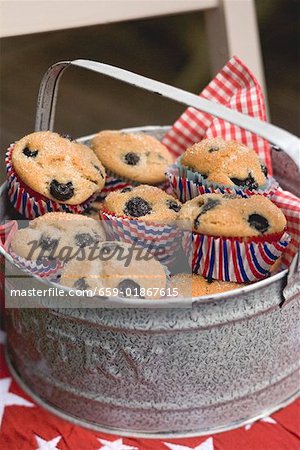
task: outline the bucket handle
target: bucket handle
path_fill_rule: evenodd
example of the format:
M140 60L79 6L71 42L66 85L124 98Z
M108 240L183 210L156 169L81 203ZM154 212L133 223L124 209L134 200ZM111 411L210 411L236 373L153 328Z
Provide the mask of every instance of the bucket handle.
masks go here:
M294 160L298 167L300 167L299 155L300 145L299 138L284 130L278 127L228 108L218 103L213 102L186 91L145 77L117 67L94 61L82 59L77 59L72 61L61 61L51 66L45 74L41 83L38 97L35 130L42 131L53 130L57 93L60 78L68 66L77 66L120 80L128 84L132 85L173 100L186 106L190 106L241 127L266 139L276 147L284 151Z
M37 131L42 131L53 130L57 95L60 78L66 69L70 66L74 66L84 68L113 78L173 100L177 102L204 112L229 122L264 138L275 146L284 151L293 159L299 169L300 167L299 155L300 149L300 142L299 138L284 130L276 126L241 113L183 90L148 78L114 66L90 60L80 59L69 61L62 61L55 64L50 67L45 74L41 82L38 96L35 129ZM294 275L298 273L299 269L300 258L298 253L295 257L289 271L288 282L287 288L290 285Z

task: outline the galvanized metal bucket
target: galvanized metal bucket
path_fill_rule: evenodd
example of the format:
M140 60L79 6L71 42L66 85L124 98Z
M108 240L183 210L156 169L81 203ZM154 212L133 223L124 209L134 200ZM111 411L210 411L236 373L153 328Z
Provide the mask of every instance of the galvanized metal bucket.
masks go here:
M27 298L30 308L6 308L7 358L13 374L35 400L62 417L88 427L121 435L156 437L199 435L231 429L270 413L290 402L297 396L299 387L298 359L300 338L299 331L299 268L297 257L289 269L246 287L209 297L147 301L115 298L108 299L98 308L68 308L48 307L42 299L35 306ZM196 107L227 119L226 108L204 103L195 96L110 66L81 60L70 63L60 63L52 67L43 80L39 98L36 129L52 129L57 83L62 71L71 64L95 70ZM273 142L283 148L296 160L296 138L270 125L267 135L276 133ZM6 260L6 293L15 285L16 276L22 276L22 271L15 267L9 255L0 248ZM7 198L7 185L2 185L1 190L0 222L14 218L16 214L9 205ZM258 132L256 121L236 113L228 119L267 138L265 128ZM129 130L147 132L161 139L167 127L145 127ZM32 287L43 289L56 285L33 276L30 281ZM81 140L88 141L90 136Z

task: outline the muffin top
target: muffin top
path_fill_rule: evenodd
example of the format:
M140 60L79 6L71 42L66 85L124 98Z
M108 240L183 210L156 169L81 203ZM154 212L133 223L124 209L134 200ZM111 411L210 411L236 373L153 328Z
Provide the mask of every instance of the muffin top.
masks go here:
M166 288L166 274L162 265L153 257L143 249L125 243L111 242L104 242L99 245L99 252L96 259L83 261L75 260L70 261L65 267L60 280L61 284L72 288L84 290L92 289L101 294L96 289L105 288L115 289L111 293L105 292L101 295L113 296L142 298L160 298L160 294L159 290ZM143 255L147 256L144 260Z
M139 183L154 185L161 183L165 180L165 171L167 166L173 162L173 158L167 148L156 139L146 134L139 133L133 134L117 131L106 130L98 133L91 142L91 146L94 151L104 166L115 174L121 176Z
M17 174L24 183L30 188L42 195L57 202L73 205L82 203L97 191L101 191L105 183L105 169L92 150L86 146L70 140L50 131L44 132L36 132L24 137L15 144L12 154L12 164Z
M179 297L198 297L206 295L215 294L239 288L243 286L242 284L237 284L237 283L214 280L208 280L200 275L190 274L177 274L171 278L171 289L177 288Z
M112 192L107 196L103 203L103 210L113 213L120 216L126 216L132 219L141 220L151 222L166 223L175 221L181 208L181 203L157 187L145 185L141 185L136 187L127 187L121 190Z
M205 194L194 198L183 205L177 218L182 222L182 226L195 232L215 236L238 237L247 237L282 232L286 225L286 220L284 215L280 209L266 197L259 195L254 195L248 198L243 198L238 196L222 194Z
M77 214L71 214L60 212L51 212L30 221L28 227L19 229L12 238L11 245L12 250L18 255L26 259L35 260L43 258L56 259L68 259L74 257L78 252L81 254L82 249L88 249L97 245L97 243L105 240L105 234L101 226L101 222L85 216Z
M212 138L210 139L205 139L200 142L195 144L186 150L181 159L181 164L201 174L205 179L218 184L230 186L236 185L243 189L253 190L266 184L267 178L267 168L260 161L255 151L240 143L235 141L226 141L221 138Z

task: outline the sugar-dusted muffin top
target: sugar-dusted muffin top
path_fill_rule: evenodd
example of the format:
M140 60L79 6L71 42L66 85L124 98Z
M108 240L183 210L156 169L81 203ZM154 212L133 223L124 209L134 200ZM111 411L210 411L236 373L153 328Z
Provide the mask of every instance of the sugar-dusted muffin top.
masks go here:
M77 214L69 214L61 212L51 212L30 221L28 227L19 229L12 238L11 245L12 250L18 255L27 259L35 260L43 258L60 259L67 259L73 256L81 249L87 249L96 245L100 242L105 240L105 234L100 222L88 217Z
M190 274L177 274L171 278L171 289L177 288L179 297L196 297L213 294L217 294L223 292L239 288L244 285L236 283L214 280L208 280L200 275Z
M99 254L97 258L93 260L86 260L82 261L74 260L70 261L65 267L60 280L61 284L72 288L84 290L93 289L99 294L99 289L104 288L117 289L117 296L116 291L112 291L111 296L142 298L160 298L160 291L166 287L166 274L163 266L153 257L144 259L141 257L146 251L133 246L129 244L118 242L104 242L99 245ZM109 292L107 291L101 294L109 296Z
M181 208L181 203L165 192L157 187L145 185L141 185L136 187L127 187L122 190L112 192L108 195L103 203L103 209L120 216L126 216L133 219L141 220L151 222L159 222L166 223L175 221Z
M247 237L282 232L286 226L286 220L284 215L280 209L266 197L259 195L254 195L248 198L244 198L237 196L217 194L203 194L187 202L182 207L178 219L182 222L182 226L195 232L216 236L239 237Z
M99 132L93 139L91 143L92 148L104 166L105 168L122 177L144 184L155 185L161 183L165 180L165 170L167 166L173 162L173 157L165 146L153 137L143 133L134 134L117 131L112 131L108 130Z
M82 203L97 191L101 191L105 183L105 170L98 158L90 148L86 146L70 140L50 131L44 132L35 132L24 137L15 144L12 155L12 164L17 174L26 185L35 191L50 199L63 203L73 205Z
M253 190L266 184L267 168L260 161L255 151L240 143L235 141L226 141L221 138L212 138L210 139L205 139L200 142L195 144L186 150L181 159L181 164L199 173L206 179L221 185L226 185L231 186L235 185L245 189Z

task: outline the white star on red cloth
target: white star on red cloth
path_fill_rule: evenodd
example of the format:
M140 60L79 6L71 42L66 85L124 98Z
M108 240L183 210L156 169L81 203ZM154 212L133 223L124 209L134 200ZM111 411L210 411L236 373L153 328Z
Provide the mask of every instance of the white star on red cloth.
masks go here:
M2 421L4 413L5 407L10 406L15 406L13 405L19 406L34 407L32 406L36 406L23 398L13 393L10 393L9 390L12 380L12 378L5 378L0 380L0 429L1 427Z
M212 436L205 441L195 447L191 447L183 445L167 443L165 441L164 444L165 445L171 450L214 450L213 440Z
M59 450L56 446L59 442L61 440L62 436L58 436L49 441L47 441L36 435L35 436L38 446L36 450Z
M269 423L274 424L278 423L272 418L273 417L267 416L259 420L261 422ZM251 423L245 425L245 427L244 427L247 432L256 422L259 422L257 421L255 421Z
M121 438L114 441L109 441L102 439L98 438L99 441L103 446L98 449L99 450L138 450L138 448L137 447L129 446L125 444L123 444L123 439Z

